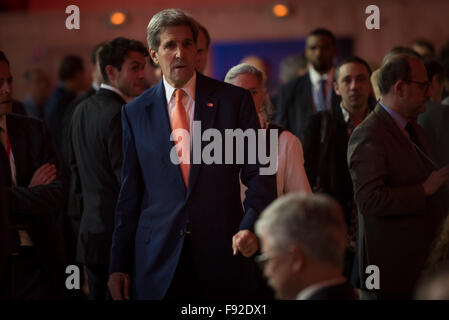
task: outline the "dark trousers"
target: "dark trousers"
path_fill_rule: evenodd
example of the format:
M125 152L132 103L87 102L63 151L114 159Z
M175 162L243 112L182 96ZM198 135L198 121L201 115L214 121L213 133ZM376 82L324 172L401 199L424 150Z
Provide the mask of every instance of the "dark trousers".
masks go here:
M164 300L174 301L175 300L184 300L201 299L205 298L202 292L195 268L190 235L186 234L181 254L175 273L174 277L166 294Z
M48 274L41 264L34 247L20 247L18 253L10 256L9 285L10 289L10 298L16 300L31 300L54 299L60 299L61 297L56 291Z
M101 301L110 299L110 295L107 286L109 275L109 266L102 264L86 264L86 270L88 281L89 295L88 299L91 300L101 300Z

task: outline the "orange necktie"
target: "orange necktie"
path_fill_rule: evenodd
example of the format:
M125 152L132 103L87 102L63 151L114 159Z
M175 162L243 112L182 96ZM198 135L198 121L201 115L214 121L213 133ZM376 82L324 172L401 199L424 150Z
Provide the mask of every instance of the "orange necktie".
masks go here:
M187 118L187 114L184 106L182 102L184 91L180 89L175 89L175 107L173 111L172 130L183 129L189 132L189 123ZM190 164L182 162L182 152L186 152L185 157L190 160L190 135L187 139L183 139L180 141L174 141L178 152L178 156L181 160L180 165L181 171L186 188L188 187L188 181Z

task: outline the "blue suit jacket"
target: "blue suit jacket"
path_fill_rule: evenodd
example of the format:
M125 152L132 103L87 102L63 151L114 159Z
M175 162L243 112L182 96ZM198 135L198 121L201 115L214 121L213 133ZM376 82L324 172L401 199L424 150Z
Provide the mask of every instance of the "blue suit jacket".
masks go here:
M221 298L257 298L260 292L254 262L240 255L232 256L232 236L240 230L252 228L259 214L276 196L276 185L275 176L260 176L258 164L190 164L189 189L185 188L179 166L170 162L170 151L174 144L170 140L171 129L166 107L165 91L162 80L158 85L146 91L122 110L123 142L123 153L122 184L115 214L115 225L111 253L111 272L124 272L132 275L132 294L135 299L163 299L174 275L183 245L185 228L188 221L191 231L192 248L200 284L210 297ZM224 135L225 129L243 129L260 127L251 96L248 91L204 76L197 72L194 120L201 120L202 132L210 128L217 128ZM248 187L243 211L240 197L239 172L243 181Z

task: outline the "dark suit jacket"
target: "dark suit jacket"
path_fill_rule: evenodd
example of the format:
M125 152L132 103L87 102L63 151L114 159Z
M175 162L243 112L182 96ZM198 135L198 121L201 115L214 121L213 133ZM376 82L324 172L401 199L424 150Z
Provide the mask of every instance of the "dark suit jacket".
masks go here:
M346 282L345 283L339 284L329 287L324 288L318 291L306 300L356 300L354 289L350 283Z
M66 139L67 135L67 131L68 117L71 116L71 112L68 107L73 102L76 97L76 93L68 90L63 85L59 85L52 94L44 110L44 120L50 131L53 137L54 147L60 161L63 166L64 170L66 170L66 165L65 167L67 157L65 148L68 144Z
M133 297L137 299L163 299L171 282L182 250L187 222L190 226L192 249L200 286L210 298L258 298L261 292L255 283L257 270L253 261L240 255L232 256L232 238L239 230L252 229L259 214L276 196L276 185L275 176L260 176L258 164L191 164L188 187L186 191L179 166L172 163L169 156L174 144L170 140L171 129L167 112L164 85L161 81L157 86L150 88L123 109L122 116L124 158L123 162L122 185L116 210L115 225L111 255L111 272L123 272L132 274ZM238 128L244 129L260 127L249 91L197 74L194 119L201 122L201 133L210 128L217 128L224 138L224 130ZM246 193L245 212L241 206L239 176L240 171L243 182L250 188Z
M83 206L81 184L77 165L73 153L71 137L72 137L72 130L71 123L73 114L78 106L86 99L96 94L95 88L91 87L87 92L80 97L74 100L69 106L69 113L71 113L68 118L67 129L67 157L69 188L66 214L70 218L73 232L76 239L78 238L81 218L83 210Z
M347 127L339 104L333 106L331 110L322 111L312 115L305 131L303 144L304 152L305 168L309 182L313 189L317 184L319 178L321 190L333 196L340 204L344 210L346 223L349 225L352 212L353 198L353 187L347 163L347 148L349 139ZM321 142L321 133L323 122L323 118L327 116L327 131L328 141L326 151ZM319 172L319 165L320 157L324 157L322 172Z
M426 111L418 117L418 123L422 126L430 140L431 143L438 156L440 162L442 166L448 164L449 164L449 106L438 103L429 102L426 103Z
M304 140L304 132L308 121L311 116L316 113L313 100L312 87L309 73L304 74L306 75L300 76L284 85L279 91L278 102L276 106L275 121L277 123L293 133L302 141ZM338 105L339 100L332 87L331 106Z
M7 188L10 183L8 177L10 175L9 170L7 154L4 150L3 145L0 145L0 284L7 284L9 279L8 268L8 262L10 250L10 239L9 234L10 230L7 207ZM8 285L0 285L0 299L5 299L9 298Z
M422 185L430 174L411 142L401 131L391 117L381 106L377 105L375 109L355 130L351 136L348 149L349 168L354 186L355 198L359 213L359 254L361 281L363 287L366 278L365 269L367 265L377 265L380 270L380 293L397 295L410 296L423 268L432 241L441 222L447 213L447 201L446 192L443 187L434 195L425 197ZM418 125L417 132L421 142L430 154L431 151L423 130Z
M17 187L8 187L9 218L13 225L21 224L29 234L35 246L43 267L54 281L55 286L63 289L65 281L65 262L62 244L62 235L56 225L57 213L62 207L66 197L60 175L60 170L58 166L58 178L50 184L28 188L29 183L35 171L45 163L58 163L53 148L50 134L46 126L39 120L20 115L8 114L7 119L7 126L16 168Z
M122 135L120 116L120 111L125 102L117 93L106 89L100 89L98 93L83 101L77 108L72 119L71 137L73 161L77 166L72 168L72 178L80 181L83 198L83 213L81 218L80 231L78 239L77 256L78 261L88 264L108 264L114 223L114 211L120 187L120 177L122 161L121 135Z

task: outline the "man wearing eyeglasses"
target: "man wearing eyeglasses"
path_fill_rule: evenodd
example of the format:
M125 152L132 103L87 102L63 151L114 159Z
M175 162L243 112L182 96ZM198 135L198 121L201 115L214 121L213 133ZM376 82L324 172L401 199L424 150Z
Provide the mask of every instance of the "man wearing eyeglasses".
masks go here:
M359 253L361 284L363 289L370 291L369 298L378 299L409 299L424 267L430 245L436 234L436 230L447 212L447 198L443 185L449 176L448 167L439 168L424 131L416 122L417 116L425 111L425 104L431 95L431 88L424 64L419 59L405 56L398 56L381 68L378 82L381 98L374 110L355 130L351 136L348 149L348 164L352 179L359 216ZM373 285L366 270L370 264L379 267L379 285Z
M343 275L344 258L346 246L346 226L341 206L332 197L322 194L293 193L278 199L265 209L255 226L256 234L260 237L262 254L256 258L268 280L269 285L274 289L277 299L318 300L355 300L354 288L346 280Z

